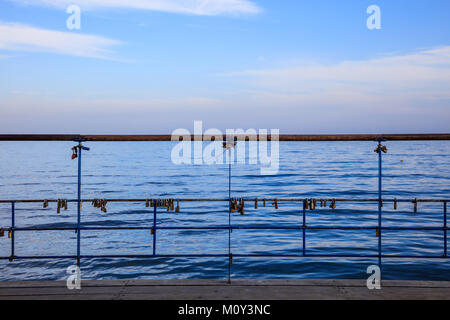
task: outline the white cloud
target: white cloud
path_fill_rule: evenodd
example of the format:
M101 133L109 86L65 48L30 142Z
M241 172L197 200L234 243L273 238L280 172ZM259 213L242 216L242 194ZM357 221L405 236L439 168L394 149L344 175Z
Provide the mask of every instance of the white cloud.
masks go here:
M184 93L193 84L187 81L186 87L177 87L176 93L158 94L158 89L150 84L148 92L133 91L137 94L126 94L134 83L119 82L124 91L107 88L100 82L95 86L85 86L81 93L66 95L64 89L51 86L44 90L32 86L23 88L8 84L6 89L19 92L0 95L0 131L12 133L37 132L130 133L165 133L179 127L191 128L193 121L200 119L205 122L205 127L228 128L279 128L285 133L414 133L450 132L450 46L408 54L384 57L362 61L347 61L330 65L320 64L297 64L291 67L243 71L231 74L229 79L229 86L225 85L217 92L212 88L205 93L204 88L210 88L207 82L194 83L200 90L189 90L189 94Z
M371 102L408 100L425 101L450 100L450 45L430 50L425 50L405 55L392 56L360 61L346 61L332 65L317 64L297 65L283 68L271 69L250 70L227 74L245 82L249 95L271 97L280 101L296 103L317 103L329 105L364 105Z
M0 50L21 51L36 51L62 54L74 56L103 59L112 59L110 47L111 48L122 43L118 41L94 35L87 35L49 30L37 28L21 24L0 23Z
M62 8L74 3L78 5L83 9L116 8L123 8L158 11L176 13L198 15L207 15L211 16L222 15L249 14L256 14L262 11L254 2L247 0L79 0L75 1L71 0L12 0L12 1L29 4L40 4Z

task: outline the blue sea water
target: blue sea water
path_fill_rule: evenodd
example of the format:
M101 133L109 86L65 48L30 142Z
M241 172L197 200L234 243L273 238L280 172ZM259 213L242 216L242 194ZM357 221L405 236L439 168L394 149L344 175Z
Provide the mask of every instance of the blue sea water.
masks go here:
M175 165L170 160L173 142L89 142L90 151L83 154L83 177L82 198L226 198L228 194L228 165ZM270 176L261 175L259 166L235 163L232 168L232 197L280 198L289 197L377 198L377 156L374 142L280 142L280 173ZM76 199L77 163L70 160L72 142L0 142L0 199ZM383 197L404 199L421 198L450 198L450 142L387 142L388 151L383 160ZM226 278L228 270L228 258L82 259L81 270L83 279L218 278ZM377 263L377 259L318 258L233 258L232 278L367 278L366 268ZM228 230L158 230L157 254L228 254ZM307 252L317 254L377 254L378 239L373 230L308 230L306 238ZM233 230L231 244L233 254L258 253L299 254L302 247L302 235L300 230ZM149 231L82 231L82 254L151 254L153 249ZM443 231L383 231L383 254L404 255L443 255ZM103 213L85 202L82 212L83 226L151 226L154 213L142 203L108 203L108 213ZM16 255L76 255L76 235L72 231L16 232ZM228 203L181 203L181 213L160 211L157 224L164 226L226 226L228 222ZM442 259L383 259L383 279L450 280L450 261ZM67 260L0 260L0 280L51 280L67 278L66 269L75 262ZM376 226L377 222L377 204L338 203L336 210L320 208L307 214L308 225ZM441 227L443 223L443 204L419 204L419 211L414 215L412 203L400 203L396 212L389 203L383 207L383 225L388 226L424 226ZM16 227L68 227L76 224L76 205L69 202L69 209L57 215L55 203L43 210L42 204L21 204L16 205ZM255 210L249 205L244 216L233 214L233 225L264 225L301 226L301 203L281 203L278 211L269 205ZM10 204L0 204L0 227L10 227ZM0 241L0 256L10 256L10 239L3 237Z

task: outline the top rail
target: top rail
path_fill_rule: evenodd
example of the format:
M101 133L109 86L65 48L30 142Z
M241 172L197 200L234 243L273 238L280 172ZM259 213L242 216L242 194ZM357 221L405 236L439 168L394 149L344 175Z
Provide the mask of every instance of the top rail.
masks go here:
M279 135L279 141L376 141L380 140L399 141L417 141L440 140L450 140L450 133L443 133L441 134L350 134L316 135L284 134ZM93 141L172 141L172 135L89 135L69 134L0 134L0 141L72 141L76 140ZM233 136L238 140L243 141L256 140L260 140L260 135L252 135L238 134ZM191 134L191 140L200 140L209 141L214 140L214 136L208 135L196 136ZM265 135L263 140L272 140L271 135L267 135L267 139ZM223 141L225 141L227 136L223 135Z
M245 198L233 197L232 199L240 199L250 203L256 201L262 202L265 201L268 205L275 201L279 202L301 202L309 200L324 201L331 203L332 201L337 202L357 203L362 202L378 203L380 200L376 198L342 198L320 197L289 198ZM145 202L149 200L172 200L182 202L229 202L230 198L172 198L150 197L148 198L139 198L115 199L105 198L101 199L110 202ZM414 198L410 199L382 198L382 203L435 203L450 202L450 199L446 198L424 199ZM44 201L49 202L57 202L57 199L0 199L0 203L9 203L13 202L18 203L40 203ZM100 200L100 197L96 199L79 199L83 202L91 202L95 200ZM78 199L64 199L70 202L78 202Z

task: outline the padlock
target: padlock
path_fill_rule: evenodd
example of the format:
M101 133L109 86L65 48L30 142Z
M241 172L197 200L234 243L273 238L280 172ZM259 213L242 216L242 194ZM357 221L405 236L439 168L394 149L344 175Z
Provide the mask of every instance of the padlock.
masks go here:
M72 156L72 160L76 159L78 155L77 154L77 147L73 147L72 149L73 153Z
M417 213L417 198L413 200L414 206L414 213Z
M151 235L154 235L154 228L152 226L151 231Z
M43 204L43 208L47 208L48 206L48 200L44 200Z
M61 213L60 212L61 206L61 201L59 198L57 201L57 214Z
M0 228L0 237L4 237L4 229L2 228Z
M12 237L12 232L10 229L8 232L8 238L11 239Z
M235 209L234 200L230 200L230 213L234 213L235 211Z
M263 207L266 207L266 201L267 200L263 199Z
M146 199L145 206L148 207L149 207L150 204L149 199Z
M304 199L303 204L304 202L304 208L306 211L309 207L309 203L308 199Z
M376 228L376 237L380 237L380 229L378 228Z
M254 208L257 209L258 209L258 201L259 200L255 199L255 204Z
M336 208L335 199L332 199L332 202L330 206L331 209L335 209Z
M380 151L380 149L383 153L387 153L388 150L386 146L382 145L381 146L381 142L374 151L375 153L379 153Z
M245 203L244 199L241 199L240 209L239 211L241 215L244 215L245 213Z
M278 209L278 201L275 197L274 201L273 206L274 204L275 209Z
M64 202L64 210L68 210L68 205L67 202L68 204L67 200L63 200Z
M309 202L309 204L310 210L314 210L315 208L314 199L310 199Z
M179 200L177 200L177 205L175 209L175 212L178 213L180 212Z
M397 200L395 197L394 202L394 210L397 210Z
M105 213L107 213L106 205L107 203L106 199L102 199L100 205L101 210Z

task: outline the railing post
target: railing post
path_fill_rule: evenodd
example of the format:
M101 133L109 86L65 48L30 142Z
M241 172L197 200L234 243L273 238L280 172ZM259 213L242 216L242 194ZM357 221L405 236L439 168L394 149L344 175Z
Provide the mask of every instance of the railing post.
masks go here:
M11 204L11 246L11 255L9 259L10 263L11 262L14 260L15 256L15 201L12 201Z
M77 266L80 267L81 243L81 236L80 232L81 228L81 174L82 166L81 168L82 162L81 163L82 157L82 150L84 150L89 151L90 149L82 145L83 140L85 139L77 139L73 141L79 142L78 143L78 145L74 147L77 149L78 155L77 153L78 161L78 177L77 208Z
M228 151L228 158L229 162L228 171L229 180L228 193L229 197L228 208L228 257L228 283L231 283L231 267L232 263L231 242L231 231L232 233L231 224L231 148L229 148Z
M223 148L228 151L228 207L229 205L228 212L228 267L228 283L231 284L231 268L232 262L231 241L231 235L232 231L231 220L231 164L232 166L231 157L231 149L235 147L237 142L237 138L232 139L228 138L223 142Z
M376 153L378 153L378 265L380 269L380 274L382 269L382 208L383 204L382 199L382 153L387 153L387 148L380 143L385 140L379 138L377 147L375 150Z
M303 219L302 232L302 236L303 248L302 253L303 251L303 256L307 255L306 254L306 201L308 200L303 200Z
M81 241L80 229L81 225L81 210L80 206L81 200L81 164L82 150L79 146L78 149L79 152L78 157L78 182L77 203L77 266L80 267L80 257L81 249L80 251Z
M444 201L443 215L444 223L444 257L447 257L447 201Z
M156 228L157 222L157 201L155 198L153 201L153 238L153 256L157 255L156 254Z

